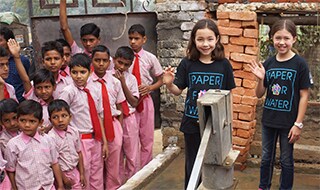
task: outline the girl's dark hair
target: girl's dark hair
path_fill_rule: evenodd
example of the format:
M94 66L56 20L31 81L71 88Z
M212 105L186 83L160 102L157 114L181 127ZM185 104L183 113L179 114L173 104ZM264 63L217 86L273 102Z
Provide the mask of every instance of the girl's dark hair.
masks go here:
M36 101L32 100L26 100L22 102L21 102L18 107L17 110L17 115L18 119L21 115L29 115L31 114L40 121L42 120L43 114L43 109L40 103Z
M17 109L19 105L14 99L10 98L2 100L0 102L0 120L2 120L3 115L6 114L13 113L17 113Z
M60 39L56 39L57 43L58 41L62 46L63 47L68 47L71 51L71 46L70 45L65 39L61 38Z
M61 56L62 58L64 55L63 46L61 45L62 44L56 41L49 41L45 42L41 48L41 52L42 56L43 59L46 52L54 50L58 52Z
M131 34L136 32L144 37L145 35L145 28L140 24L135 24L131 26L128 31L128 34Z
M106 46L102 45L98 45L92 49L92 58L93 58L96 52L105 52L109 55L107 56L110 56L110 51Z
M51 83L54 87L56 84L53 74L52 73L52 72L46 69L42 68L37 71L36 72L33 76L33 80L34 86L35 86L40 83L47 82L47 81Z
M196 33L199 29L205 29L207 28L213 31L217 39L216 47L215 48L212 53L212 60L220 60L224 58L225 58L224 49L224 48L220 41L221 38L220 35L217 25L215 24L213 20L209 19L201 19L203 20L199 20L195 25L192 30L187 49L187 58L194 61L199 60L200 56L200 52L199 51L196 47L195 41Z
M292 21L288 19L283 19L276 21L272 26L270 33L271 37L273 37L275 33L279 31L284 29L288 31L293 37L296 37L297 35L297 31L296 26L293 21Z
M71 114L70 108L68 104L64 100L60 99L57 99L53 100L53 101L49 103L48 108L48 113L50 118L52 114L55 111L62 111L64 109L69 113L67 114Z
M130 60L131 62L133 61L135 56L134 57L134 53L133 51L130 47L126 46L122 46L118 48L115 54L115 58L123 58L127 60Z
M100 29L96 24L92 23L88 23L84 25L80 28L80 37L82 37L86 35L92 35L96 37L97 38L99 38L100 34Z
M0 46L0 57L8 57L8 60L9 59L8 55L9 57L9 55L8 51L4 48L5 47Z
M72 56L69 66L70 68L71 69L76 66L84 67L84 68L88 69L89 73L90 72L91 58L87 55L84 53L78 53Z

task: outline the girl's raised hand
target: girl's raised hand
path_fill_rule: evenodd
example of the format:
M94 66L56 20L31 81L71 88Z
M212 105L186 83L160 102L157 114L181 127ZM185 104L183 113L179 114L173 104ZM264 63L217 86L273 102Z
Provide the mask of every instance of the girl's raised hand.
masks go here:
M15 40L13 39L9 39L7 43L10 53L15 57L19 57L20 52L20 48L21 50L19 43Z
M175 74L175 69L170 66L168 67L166 67L164 71L163 78L163 83L167 85L169 85L173 83L175 75L174 72Z
M261 62L256 62L255 60L251 60L250 64L248 64L249 67L252 73L261 80L263 80L265 75L265 70Z

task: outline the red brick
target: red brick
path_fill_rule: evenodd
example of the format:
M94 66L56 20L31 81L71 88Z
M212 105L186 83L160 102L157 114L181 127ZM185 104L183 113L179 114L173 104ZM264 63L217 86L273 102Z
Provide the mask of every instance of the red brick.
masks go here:
M256 60L257 58L257 56L245 54L243 53L234 52L230 51L230 56L231 60L235 61L240 62L250 63L252 60Z
M235 136L236 135L236 131L238 130L234 129L232 131L232 136Z
M256 46L257 46L257 40L252 38L238 37L230 37L230 41L232 44L241 45Z
M256 115L255 112L251 112L249 113L239 113L238 118L238 119L246 121L250 121L254 120Z
M254 89L256 86L256 81L255 80L243 79L243 81L242 86L246 88L249 88Z
M245 48L245 52L246 54L257 55L259 51L259 48L258 47L248 46Z
M244 146L248 144L249 143L249 139L245 138L243 138L235 136L235 137L232 138L232 143L236 145L240 145Z
M225 51L227 49L230 53L234 52L243 53L244 51L244 46L236 45L229 44L223 47L225 47Z
M237 112L233 112L233 119L238 119L238 113ZM233 134L233 133L232 132L232 134Z
M242 21L242 27L245 28L253 28L258 29L259 27L259 25L257 21Z
M243 96L241 100L241 103L245 105L249 105L253 106L257 105L258 99L257 97L247 96Z
M250 121L249 121L233 120L233 128L239 129L243 129L248 130L256 125L256 120Z
M229 26L232 27L237 28L241 28L242 24L241 21L238 21L232 20L229 22Z
M259 35L258 29L244 29L243 37L244 35L244 37L253 38L257 39L258 37L258 33Z
M237 70L233 72L234 76L234 77L241 78L245 79L256 80L256 76L252 73L250 72L246 72L241 70Z
M242 85L242 79L238 78L233 79L235 80L235 82L236 86L241 87Z
M232 66L232 67L234 70L238 70L243 68L243 63L241 63L230 60L230 62Z
M241 113L249 113L255 111L253 106L247 105L237 104L233 104L233 111Z
M217 24L218 26L229 27L229 23L230 23L229 19L219 19L217 22Z
M229 18L232 20L250 21L256 21L257 17L256 13L255 12L251 12L247 11L248 12L230 12Z
M238 1L239 0L218 0L219 5L220 4L229 3L234 3Z
M232 93L240 95L244 95L245 91L246 90L242 87L237 87L233 89L232 92Z
M238 129L237 130L237 136L240 137L248 139L250 136L250 132L248 130Z
M229 42L229 36L225 35L221 35L220 40L221 43L224 44L228 44Z
M240 151L240 155L243 155L249 151L249 147L251 146L243 146L233 145L232 149L233 147L233 150L239 150Z
M240 104L241 100L241 98L242 96L232 93L232 99L234 104Z
M241 36L243 32L243 29L239 28L235 28L227 27L219 26L218 29L219 27L219 31L221 35L237 36Z
M216 15L217 17L217 19L229 19L229 13L231 12L227 12L217 11Z
M256 129L254 128L252 128L248 131L250 131L250 135L253 136L254 136Z
M246 169L247 165L246 163L235 162L234 169L238 171L242 171Z
M249 89L245 88L244 91L245 91L243 95L248 96L256 97L255 89Z

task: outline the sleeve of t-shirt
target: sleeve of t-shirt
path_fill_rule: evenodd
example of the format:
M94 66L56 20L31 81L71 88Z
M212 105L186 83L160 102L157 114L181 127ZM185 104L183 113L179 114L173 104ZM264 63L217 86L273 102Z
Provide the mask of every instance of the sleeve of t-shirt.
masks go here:
M83 49L79 47L75 41L74 40L71 46L71 51L72 55L74 55L78 53L82 53L83 51Z
M122 87L120 82L118 83L117 81L116 85L117 83L116 87L117 89L116 90L118 93L116 103L119 104L126 100Z
M300 65L299 72L300 70L299 75L299 88L301 89L305 89L310 87L311 85L310 72L307 64L304 59L303 61L302 59L302 63Z
M138 98L139 98L139 94L138 85L136 78L132 75L130 73L129 78L130 76L129 80L130 79L127 84L129 89L133 96L137 97Z
M187 73L186 65L186 61L184 58L180 63L178 67L177 66L177 71L175 75L174 84L180 89L184 89L188 86Z
M6 153L4 155L7 157L5 158L7 161L6 170L10 172L14 172L16 169L17 157L17 153L16 153L14 144L9 141L7 145Z
M159 61L155 55L154 57L153 53L151 57L152 65L153 63L152 69L151 71L154 76L157 77L163 74L163 70Z
M227 76L226 80L227 78L226 83L226 90L230 90L234 88L235 88L235 83L234 79L233 70L231 65L229 61L226 58L225 62L226 66L226 78Z

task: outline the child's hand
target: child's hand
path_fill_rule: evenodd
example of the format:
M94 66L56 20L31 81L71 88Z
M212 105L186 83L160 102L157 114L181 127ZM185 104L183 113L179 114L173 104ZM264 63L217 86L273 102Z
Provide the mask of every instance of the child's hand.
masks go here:
M115 74L113 76L120 80L121 83L125 82L125 78L123 74L123 73L118 70L115 70Z
M168 67L166 67L164 71L163 78L163 83L167 85L168 85L172 84L175 76L174 72L175 74L175 69L170 66Z
M13 39L9 39L7 43L10 53L14 56L12 57L19 57L20 53L20 48L21 50L19 43L15 42L17 41Z
M290 130L288 135L289 143L292 143L290 144L297 142L299 140L301 132L301 129L297 128L299 127L293 126Z
M80 182L82 189L85 189L87 185L86 180L84 175L80 175Z
M250 64L248 64L249 67L252 73L258 77L258 79L263 80L265 75L265 70L261 62L257 63L255 60L251 60Z
M142 85L138 86L138 88L139 92L141 96L141 97L145 95L149 94L150 90L150 87L146 85Z
M104 160L106 160L108 156L108 147L106 142L104 145L103 143L102 150L102 156Z

